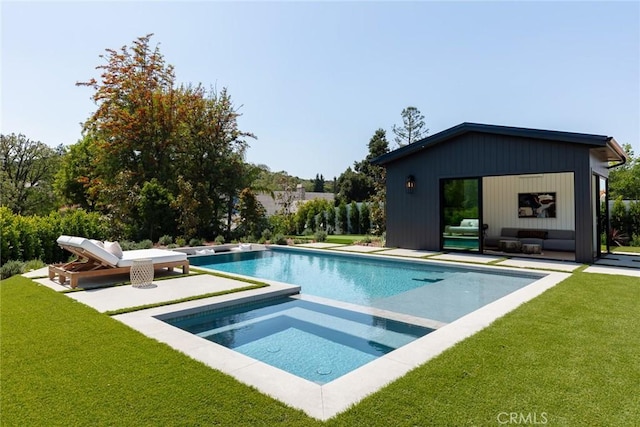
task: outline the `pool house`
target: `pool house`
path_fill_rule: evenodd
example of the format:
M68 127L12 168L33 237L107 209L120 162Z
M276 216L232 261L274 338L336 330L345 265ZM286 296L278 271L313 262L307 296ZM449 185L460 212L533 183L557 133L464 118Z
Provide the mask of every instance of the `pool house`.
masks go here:
M625 163L627 155L613 137L598 135L470 123L464 123L390 152L371 161L386 168L387 212L387 246L442 251L469 251L478 253L501 252L532 254L589 263L600 257L603 245L608 249L608 241L601 236L609 236L607 193L608 170Z

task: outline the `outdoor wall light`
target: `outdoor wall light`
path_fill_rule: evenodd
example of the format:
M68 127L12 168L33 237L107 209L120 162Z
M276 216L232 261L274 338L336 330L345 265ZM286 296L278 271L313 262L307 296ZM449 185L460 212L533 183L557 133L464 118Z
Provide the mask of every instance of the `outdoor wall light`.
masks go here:
M409 175L406 179L405 186L406 192L410 194L413 193L416 185L415 178L413 175Z

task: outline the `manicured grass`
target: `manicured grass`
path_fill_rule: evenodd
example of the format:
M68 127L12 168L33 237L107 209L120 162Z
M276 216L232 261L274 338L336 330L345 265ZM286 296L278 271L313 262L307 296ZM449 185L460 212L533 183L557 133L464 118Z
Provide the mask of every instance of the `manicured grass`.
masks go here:
M640 343L638 305L640 298L640 281L630 277L576 273L567 280L424 365L326 423L339 426L498 425L498 414L515 412L546 419L548 425L634 425L640 417ZM322 424L297 411L134 331L103 314L23 278L15 277L0 284L2 307L0 314L1 371L2 386L0 422L3 426L74 425L318 425Z
M2 304L1 317L1 375L2 383L0 424L4 426L85 426L110 425L127 426L218 425L226 426L292 424L310 425L314 424L306 415L239 383L225 374L212 370L163 344L144 336L115 320L69 298L18 276L2 282L0 292Z
M640 253L640 247L624 246L620 247L613 247L610 249L614 252L624 253L625 252L636 253Z
M338 244L352 244L355 242L361 241L368 237L372 239L372 240L378 238L377 236L365 235L327 235L325 242L329 243ZM301 236L291 235L286 237L291 239L300 240L312 241L316 238L313 236Z
M325 241L329 243L342 244L351 244L357 241L363 240L367 235L328 235Z
M562 283L497 321L491 326L373 395L339 418L343 425L393 425L398 422L404 425L498 425L497 417L503 412L536 413L540 422L543 411L550 425L576 426L581 425L636 425L640 417L640 319L639 315L640 279L627 277L577 273Z

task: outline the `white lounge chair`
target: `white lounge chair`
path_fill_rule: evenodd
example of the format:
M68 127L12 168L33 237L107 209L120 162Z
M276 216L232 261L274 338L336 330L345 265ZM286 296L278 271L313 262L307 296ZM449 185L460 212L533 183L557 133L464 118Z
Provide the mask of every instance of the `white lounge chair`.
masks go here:
M57 240L58 246L76 255L79 259L66 263L49 265L49 278L54 281L57 275L59 281L63 285L69 277L71 288L77 288L79 278L107 276L129 272L134 260L141 259L151 259L155 270L166 268L171 271L176 267L181 267L184 274L189 274L189 263L186 253L160 249L147 249L123 251L120 257L100 246L100 242L80 237L62 235Z

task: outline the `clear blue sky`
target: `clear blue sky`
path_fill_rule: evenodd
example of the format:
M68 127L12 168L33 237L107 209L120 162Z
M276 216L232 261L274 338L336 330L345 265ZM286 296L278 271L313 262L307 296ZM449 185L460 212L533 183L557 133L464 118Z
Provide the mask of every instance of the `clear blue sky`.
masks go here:
M91 89L73 85L99 75L95 67L103 63L99 56L107 48L117 49L148 33L155 33L151 43L158 43L167 62L175 66L177 83L200 82L206 86L227 87L242 115L239 128L257 135L247 153L247 160L308 179L319 173L330 179L367 155L367 143L377 128L384 128L393 148L392 125L401 123L400 111L411 104L422 111L431 135L464 121L610 135L621 144L631 143L637 156L640 152L640 2L229 2L1 2L2 23L2 133L20 133L53 146L74 144L81 136L81 124L95 109Z

